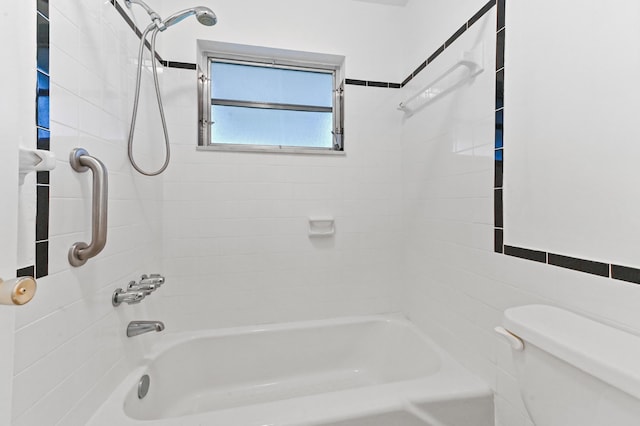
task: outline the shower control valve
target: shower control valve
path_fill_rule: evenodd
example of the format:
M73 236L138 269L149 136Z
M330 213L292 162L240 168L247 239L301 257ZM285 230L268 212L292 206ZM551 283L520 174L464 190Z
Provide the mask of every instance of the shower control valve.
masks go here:
M112 296L112 303L114 307L116 307L123 303L132 304L136 304L143 300L146 295L144 291L126 291L121 288L117 288L114 292Z
M131 292L140 291L144 292L146 297L147 296L151 294L151 293L159 288L159 285L158 285L151 283L140 284L135 282L136 281L130 281L127 287L127 291Z
M138 285L143 286L152 284L158 287L162 286L165 282L165 277L164 277L159 274L152 274L148 275L144 274L146 275L142 275L140 281Z

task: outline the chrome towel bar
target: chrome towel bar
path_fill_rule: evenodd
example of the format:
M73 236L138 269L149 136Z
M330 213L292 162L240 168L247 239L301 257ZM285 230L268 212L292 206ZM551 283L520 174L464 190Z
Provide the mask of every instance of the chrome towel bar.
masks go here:
M477 76L484 70L483 61L484 54L483 49L483 45L479 45L472 51L466 51L461 53L459 61L457 62L416 94L399 105L398 109L405 112L408 117L412 115L437 99L451 92ZM459 69L463 69L462 73L455 73Z
M71 152L70 159L70 165L77 172L82 173L88 170L92 170L93 178L92 215L92 238L89 244L82 242L77 242L73 244L69 251L68 259L70 264L75 267L83 266L89 258L94 257L102 251L105 246L107 238L108 185L108 174L105 165L98 159L89 155L87 151L81 148L76 148Z

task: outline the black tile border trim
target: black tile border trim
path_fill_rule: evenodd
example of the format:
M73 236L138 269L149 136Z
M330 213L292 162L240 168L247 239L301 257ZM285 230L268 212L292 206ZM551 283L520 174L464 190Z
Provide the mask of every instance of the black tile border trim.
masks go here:
M411 76L412 78L418 75L421 71L425 69L427 65L430 61L428 60L426 60L418 66L412 73Z
M427 60L427 64L429 64L433 62L438 56L444 52L445 48L445 44L443 44L430 55ZM414 72L414 78L417 74L417 72Z
M196 70L197 68L196 64L194 63L177 62L173 61L162 61L165 67L183 69L192 70Z
M31 277L35 277L35 265L31 265L26 267L18 269L16 272L16 276L19 277L23 277L27 276Z
M345 79L345 84L351 85L371 87L392 88L400 88L402 84L389 82L373 81L354 79Z
M37 184L36 189L36 243L48 240L49 230L49 197L50 193L48 184ZM39 263L36 256L36 264Z
M637 284L640 284L640 269L623 266L611 264L611 278Z
M609 277L610 273L610 265L608 264L566 256L550 253L548 253L548 263L552 265L587 273L588 273L605 277Z
M442 44L421 64L400 84L400 87L404 87L415 77L456 41L461 35L495 6L497 0L489 0L485 5L460 27Z
M345 79L345 84L352 85L370 87L399 89L402 88L421 72L443 52L458 38L468 29L488 12L496 5L496 1L500 2L502 0L490 0L466 22L459 28L407 77L402 83L375 81L356 79ZM114 7L127 24L136 34L140 38L142 33L129 16L116 0L109 0ZM156 58L166 67L193 70L197 69L196 64L172 61L165 61L156 51ZM151 50L148 41L145 46Z
M545 252L528 249L514 246L504 245L503 247L505 256L506 255L520 258L543 263L547 263L547 253Z
M49 0L37 0L37 11L42 15L46 17L50 16L49 15Z
M495 229L495 252L498 253L527 260L533 261L589 274L636 284L640 284L640 269L573 257L515 246L503 245L502 236L503 229Z
M465 23L443 44L445 48L449 46L459 37L468 29L468 27L467 23Z
M468 29L470 27L487 13L492 7L496 5L496 0L490 0L475 14L468 20L467 25Z
M50 150L50 123L49 119L50 111L50 33L49 0L36 0L35 11L37 16L36 37L36 93L35 100L36 148L42 150ZM16 277L29 276L40 278L48 275L50 200L50 172L36 172L36 203L34 251L35 259L34 265L16 269ZM47 89L43 91L40 85L42 81L46 81Z
M503 233L503 229L495 229L494 232L494 248L495 252L499 253L503 253L504 249Z
M505 69L504 65L505 49L505 6L506 0L497 0L496 51L496 91L495 108L496 112L495 125L496 129L495 144L494 189L494 252L506 255L585 273L640 285L640 269L601 262L515 246L504 245L504 229L503 225L504 205L503 195L504 171L504 137L503 128L505 115L504 94L504 81Z
M35 274L35 278L40 278L48 275L49 253L49 241L40 241L36 243L36 257Z
M528 260L636 284L640 284L640 269L577 258L520 247L505 245L503 224L504 206L503 198L504 148L503 132L504 114L504 81L505 69L504 65L505 49L505 43L504 36L506 31L505 14L506 0L490 0L464 24L459 28L422 63L400 83L385 82L354 79L346 79L345 84L358 86L399 89L405 86L450 46L468 29L497 4L496 45L496 91L495 95L496 127L496 142L495 146L496 156L494 175L494 251L497 253ZM196 64L172 61L165 61L156 51L156 57L164 67L192 70L196 70ZM142 33L116 0L109 1L139 38ZM20 276L20 271L32 271L34 266L18 270ZM150 48L149 43L145 45Z
M503 221L504 215L503 184L504 186L504 142L503 138L504 116L504 105L503 101L504 91L504 66L496 70L495 81L495 116L494 121L495 125L494 146L494 236L494 252L497 253L533 260L531 254L532 250L504 245L504 225ZM504 57L505 46L504 39L501 44L498 37L499 32L505 33L504 17L505 11L505 0L497 0L496 24L496 63L498 62L497 58ZM546 253L536 252L535 260L539 262L541 261L546 263L547 258Z
M345 84L352 85L367 86L367 82L366 80L350 79L345 79Z

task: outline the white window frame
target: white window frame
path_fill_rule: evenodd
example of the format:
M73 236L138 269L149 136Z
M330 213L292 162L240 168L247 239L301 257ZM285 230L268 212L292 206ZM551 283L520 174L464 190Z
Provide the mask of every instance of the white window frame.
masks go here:
M198 45L199 60L198 67L198 111L199 117L198 150L227 151L271 152L306 154L344 155L344 84L343 71L344 57L340 56L310 53L199 40ZM313 147L282 145L239 144L217 143L211 140L211 114L212 104L270 109L332 112L333 120L333 147ZM333 105L327 108L299 105L275 104L215 99L211 99L211 65L213 61L246 65L267 66L284 69L329 73L333 75Z

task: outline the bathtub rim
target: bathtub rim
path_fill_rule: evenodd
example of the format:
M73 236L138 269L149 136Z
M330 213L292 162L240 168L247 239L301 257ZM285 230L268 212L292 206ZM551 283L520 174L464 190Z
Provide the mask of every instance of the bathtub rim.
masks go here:
M161 355L175 347L192 341L204 338L218 338L234 336L243 336L261 333L284 331L295 331L326 327L372 323L383 323L390 324L394 323L409 328L421 339L427 336L414 324L401 313L393 313L389 314L339 317L324 319L307 320L232 327L175 332L170 331L162 336L160 340L152 343L147 354L140 359L146 365L155 360ZM443 355L435 349L439 348L434 342L427 338L426 340L438 355Z
M173 426L184 425L185 420L195 425L206 424L213 418L224 418L229 415L233 418L248 408L247 422L241 426L261 426L266 423L255 420L251 413L262 410L273 415L272 407L285 407L296 402L305 404L309 401L334 401L336 405L343 397L354 402L353 407L346 409L339 409L329 417L325 415L319 420L375 413L376 409L359 405L360 396L364 394L376 400L378 409L383 406L390 410L403 410L409 404L465 398L492 397L493 393L488 384L464 368L430 337L401 313L340 317L325 319L288 322L169 333L159 342L155 342L149 348L148 354L140 358L136 364L115 387L104 402L96 409L87 426L104 426L114 424L121 426ZM135 419L126 414L124 404L128 394L138 380L148 369L150 364L165 352L179 345L203 338L248 335L258 332L300 330L331 326L371 323L395 323L402 327L408 327L421 340L427 343L431 351L440 359L440 369L432 375L418 378L360 388L347 389L321 394L301 396L291 399L208 412L196 413L183 416L152 420ZM306 419L295 419L268 423L273 426L312 425L317 422ZM443 381L463 384L461 388L434 389L433 384L440 385Z

